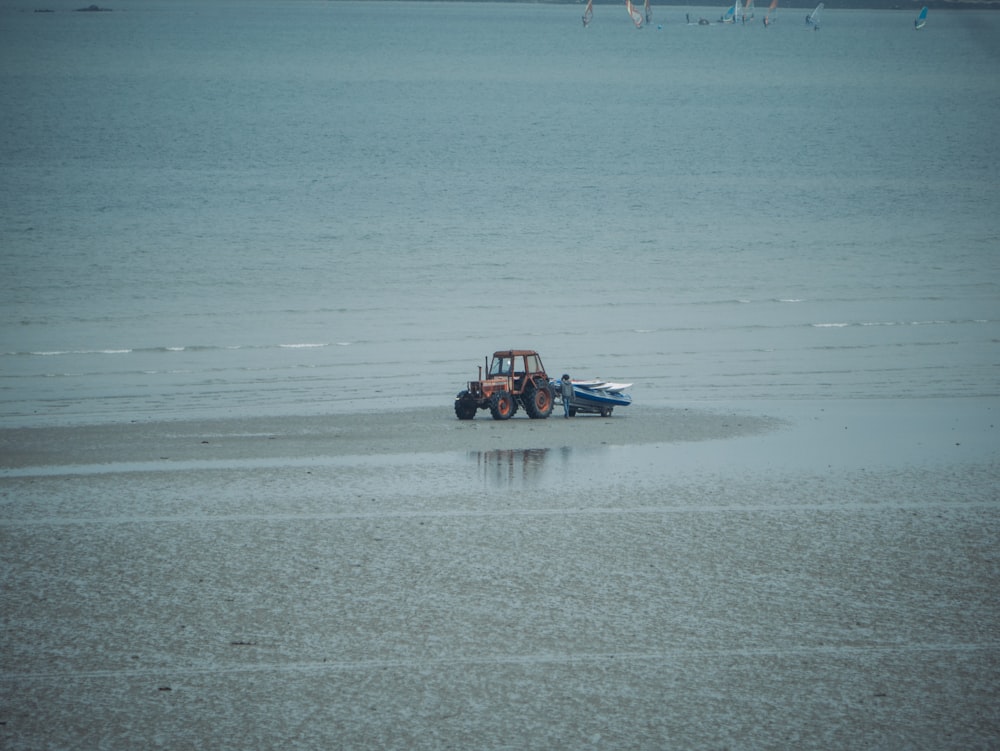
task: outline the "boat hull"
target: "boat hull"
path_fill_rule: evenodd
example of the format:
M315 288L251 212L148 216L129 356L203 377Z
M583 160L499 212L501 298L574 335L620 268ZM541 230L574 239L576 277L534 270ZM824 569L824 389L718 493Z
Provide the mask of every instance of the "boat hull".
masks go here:
M598 381L573 382L573 396L570 401L570 412L595 413L606 416L610 415L615 407L629 406L632 402L632 396L619 390L614 390L600 386L618 386L625 387L630 384L608 384ZM551 381L552 391L558 396L561 392L559 381Z

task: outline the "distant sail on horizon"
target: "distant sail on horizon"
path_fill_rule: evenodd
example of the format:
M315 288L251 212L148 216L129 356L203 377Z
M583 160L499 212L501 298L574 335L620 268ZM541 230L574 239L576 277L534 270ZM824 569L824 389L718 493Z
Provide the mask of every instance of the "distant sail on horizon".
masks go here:
M806 18L806 24L811 25L815 28L819 27L820 14L824 7L824 3L820 2L816 7Z
M926 24L928 12L928 7L924 6L920 11L917 17L914 22L914 26L916 30L922 29Z
M636 28L642 28L643 22L643 15L639 10L635 8L631 0L626 0L626 8Z
M772 16L776 10L778 5L778 0L772 0L769 6L768 11L765 16L763 24L768 27L772 21Z
M584 13L582 17L582 22L584 27L588 26L592 19L593 15L593 0L588 0Z

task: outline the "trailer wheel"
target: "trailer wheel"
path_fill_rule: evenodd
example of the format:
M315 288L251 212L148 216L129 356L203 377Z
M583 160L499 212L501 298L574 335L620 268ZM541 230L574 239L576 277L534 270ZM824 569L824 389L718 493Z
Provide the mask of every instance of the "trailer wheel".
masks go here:
M527 412L530 418L535 419L542 419L546 418L551 414L553 407L553 398L548 386L544 385L530 386L522 398Z
M477 411L477 405L475 399L469 394L468 390L464 390L456 396L454 404L455 414L459 420L470 420L474 418Z
M490 400L490 410L494 420L507 420L514 414L515 408L515 404L513 396L508 391L499 391L492 396Z

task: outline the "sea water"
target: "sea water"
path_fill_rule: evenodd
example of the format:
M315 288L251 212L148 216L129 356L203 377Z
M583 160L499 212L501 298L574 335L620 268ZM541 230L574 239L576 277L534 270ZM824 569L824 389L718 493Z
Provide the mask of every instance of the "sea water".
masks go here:
M934 11L926 29L913 32L913 12L827 9L819 32L804 25L805 9L781 8L774 24L691 26L685 16L718 19L722 8L654 7L653 24L637 31L619 6L598 6L592 25L583 29L578 5L392 2L109 1L110 13L73 13L83 3L58 0L38 14L28 2L0 7L0 422L6 426L250 414L296 414L449 405L488 352L505 347L537 348L550 372L634 382L635 404L751 404L756 400L996 397L1000 360L1000 144L991 136L1000 113L1000 13Z

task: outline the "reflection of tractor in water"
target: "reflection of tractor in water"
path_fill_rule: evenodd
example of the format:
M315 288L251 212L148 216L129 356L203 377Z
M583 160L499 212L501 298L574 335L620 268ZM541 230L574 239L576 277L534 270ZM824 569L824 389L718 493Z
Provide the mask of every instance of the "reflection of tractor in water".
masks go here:
M483 367L479 368L479 379L468 383L468 388L460 392L455 398L454 409L459 420L472 420L479 409L489 409L494 420L507 420L515 414L520 403L531 418L546 418L552 413L553 399L548 378L539 355L532 350L508 350L495 352L487 368L487 376L483 379Z

